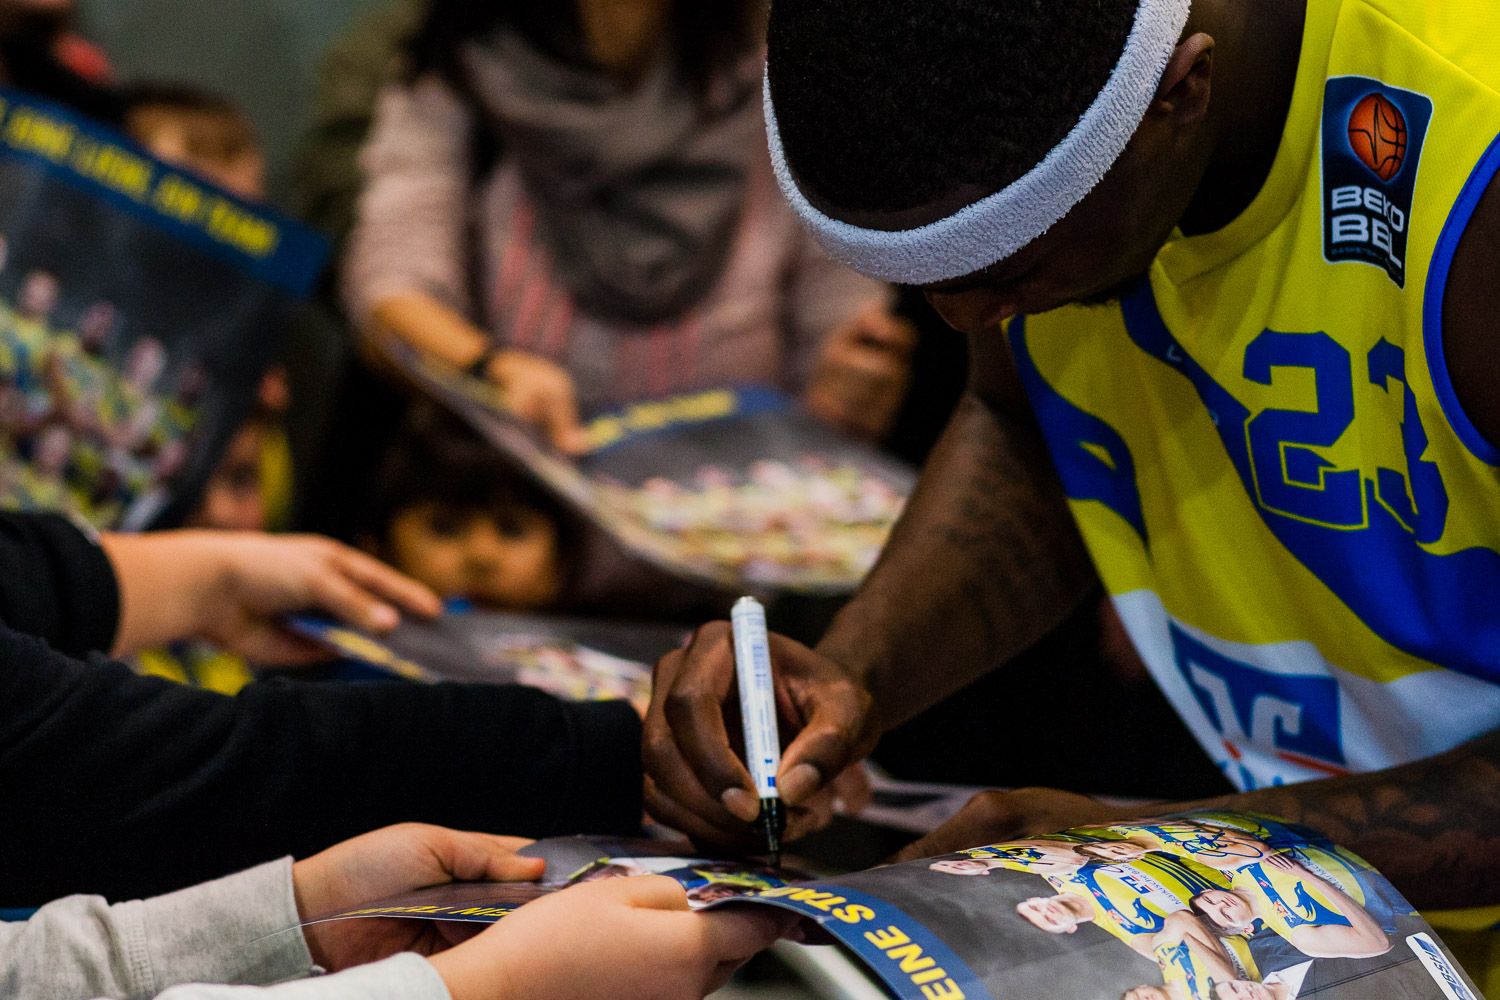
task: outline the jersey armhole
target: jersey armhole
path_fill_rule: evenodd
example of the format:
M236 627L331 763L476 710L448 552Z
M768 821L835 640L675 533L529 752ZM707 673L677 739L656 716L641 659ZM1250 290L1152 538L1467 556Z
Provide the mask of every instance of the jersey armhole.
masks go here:
M1465 184L1445 223L1428 269L1423 308L1423 336L1429 371L1440 406L1456 435L1473 455L1487 464L1500 466L1500 447L1486 439L1466 414L1453 388L1444 351L1442 312L1452 260L1477 206L1500 167L1500 136L1488 147Z

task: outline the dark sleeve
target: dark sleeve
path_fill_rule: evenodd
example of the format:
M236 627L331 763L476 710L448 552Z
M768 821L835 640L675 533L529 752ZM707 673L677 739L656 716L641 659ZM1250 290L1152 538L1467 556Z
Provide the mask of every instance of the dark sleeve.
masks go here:
M119 596L113 568L103 549L65 518L54 514L24 514L4 513L0 515L0 622L19 632L37 636L65 654L76 656L112 648L119 614Z
M116 900L152 895L213 878L287 854L301 858L342 840L395 822L422 821L463 829L532 836L638 832L641 819L640 724L626 702L570 704L529 688L485 685L302 684L277 681L252 684L234 698L134 674L100 656L85 664L58 654L36 639L0 628L0 907L26 907L76 892L99 893Z

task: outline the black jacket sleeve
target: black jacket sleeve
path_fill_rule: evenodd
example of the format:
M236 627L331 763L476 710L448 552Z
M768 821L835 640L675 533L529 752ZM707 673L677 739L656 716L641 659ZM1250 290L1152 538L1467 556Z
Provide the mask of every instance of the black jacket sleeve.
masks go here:
M103 550L65 518L54 514L26 514L0 513L0 621L14 630L39 637L58 650L73 656L110 649L115 638L119 611L119 598L114 570Z
M59 654L38 640L0 627L0 907L26 907L76 892L99 893L116 900L160 893L223 875L289 853L301 858L346 838L396 822L423 821L464 829L533 836L594 832L624 834L639 830L641 815L640 725L634 710L625 702L570 704L529 688L483 685L299 684L276 681L253 684L232 698L135 674L99 656L86 664Z

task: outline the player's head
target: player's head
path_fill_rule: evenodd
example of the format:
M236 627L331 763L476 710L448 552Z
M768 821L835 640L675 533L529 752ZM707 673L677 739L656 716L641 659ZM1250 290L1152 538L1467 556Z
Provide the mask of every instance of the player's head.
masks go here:
M930 870L953 875L976 876L988 875L992 869L1002 867L1003 862L998 859L964 858L960 859L949 859L931 862L929 866Z
M1237 979L1235 980L1217 980L1211 984L1209 994L1210 1000L1276 1000L1276 993L1263 983L1247 980Z
M872 276L926 286L936 306L954 326L974 331L1014 312L1036 312L1070 301L1107 297L1143 271L1181 217L1209 161L1213 144L1206 125L1214 39L1187 26L1188 0L799 0L774 4L767 43L773 155L784 155L783 187L833 255Z
M1050 897L1031 897L1017 904L1017 913L1037 928L1052 934L1074 933L1079 925L1092 922L1093 914L1090 904L1080 897L1066 894L1058 894Z
M705 904L721 899L747 894L754 891L753 887L724 882L709 882L704 884L688 888L686 894L690 902L701 904Z
M143 337L131 345L125 364L125 375L128 381L144 392L150 390L167 366L168 358L165 346L154 337Z
M1072 849L1075 853L1091 861L1102 861L1108 863L1120 863L1140 860L1147 852L1145 847L1130 840L1118 840L1079 844Z
M107 343L116 323L117 311L111 302L100 300L91 305L78 321L78 330L80 338L85 348L95 353L102 352Z
M1247 901L1240 895L1230 890L1210 889L1197 894L1190 900L1190 908L1213 927L1224 933L1233 934L1253 933L1255 917Z
M1121 995L1121 1000L1171 1000L1164 987L1155 985L1142 985L1126 991Z
M32 318L39 319L47 317L57 305L60 297L60 285L56 276L46 270L37 270L27 273L18 297L18 303L22 312Z

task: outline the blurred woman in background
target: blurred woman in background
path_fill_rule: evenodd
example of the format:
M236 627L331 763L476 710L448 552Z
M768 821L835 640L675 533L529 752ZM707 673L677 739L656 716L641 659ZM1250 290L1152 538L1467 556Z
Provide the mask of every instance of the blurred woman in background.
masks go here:
M411 46L407 76L382 92L362 162L367 179L342 272L343 292L355 321L368 336L390 336L500 385L514 411L539 424L564 451L583 449L578 413L709 386L764 383L797 394L813 412L857 434L875 439L889 428L906 390L913 334L889 312L889 291L831 262L803 231L777 191L766 150L760 94L762 3L756 0L697 3L686 0L491 0L487 3L437 0Z

